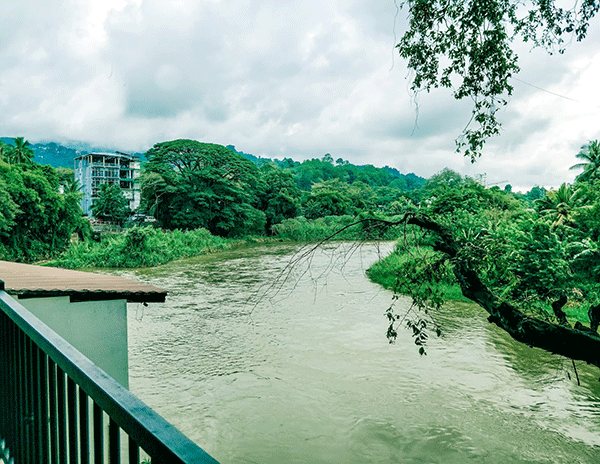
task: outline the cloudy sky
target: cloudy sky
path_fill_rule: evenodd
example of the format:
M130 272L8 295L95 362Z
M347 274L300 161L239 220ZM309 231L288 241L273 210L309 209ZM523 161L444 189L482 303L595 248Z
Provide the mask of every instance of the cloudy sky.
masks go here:
M408 92L407 67L394 50L395 39L401 36L407 14L401 10L396 19L394 0L254 0L52 0L3 0L0 36L0 136L23 136L30 141L80 141L122 151L145 151L157 142L183 138L235 146L238 150L269 158L321 158L326 152L356 164L389 165L427 178L447 166L466 175L484 175L488 185L511 183L516 190L538 185L552 187L573 179L576 173L569 170L581 145L600 137L600 22L597 17L585 42L572 44L565 55L548 56L544 51L521 47L521 69L510 104L499 116L504 125L502 136L488 143L483 158L474 165L454 151L454 140L470 118L469 102L456 102L446 90L418 96L418 115Z

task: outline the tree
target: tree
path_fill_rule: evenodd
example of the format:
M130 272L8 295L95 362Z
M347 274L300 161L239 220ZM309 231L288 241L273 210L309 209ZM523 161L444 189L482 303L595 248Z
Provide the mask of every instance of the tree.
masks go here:
M265 213L266 217L266 232L270 234L272 226L281 222L285 219L297 217L301 210L300 199L301 193L296 184L291 173L280 170L272 163L264 163L260 169L261 173L259 198L260 204L259 209Z
M562 225L572 225L574 221L576 212L582 205L584 192L581 188L563 183L558 190L549 190L544 197L536 201L540 214L551 219L553 226Z
M33 163L9 165L0 161L0 259L29 262L53 256L65 250L69 244L72 233L84 227L79 193L59 193L59 176L54 168Z
M256 165L242 156L223 146L189 140L176 140L157 144L146 153L147 161L142 179L142 191L143 207L158 220L163 227L170 229L189 229L205 228L213 234L221 236L237 236L245 234L259 234L264 233L266 218L264 213L258 209L258 189L260 174Z
M596 183L600 178L600 144L596 139L583 146L579 152L576 157L584 161L574 165L569 169L583 169L583 172L576 177L577 181L583 182Z
M397 45L401 57L407 59L409 68L413 73L410 89L415 93L439 87L452 88L455 99L471 98L474 102L470 122L456 142L458 151L465 149L465 156L470 156L472 163L479 156L487 139L499 134L500 124L496 116L499 109L506 104L513 88L510 82L513 75L519 72L518 58L511 45L518 38L533 45L564 52L565 36L574 36L577 41L585 39L590 21L600 9L600 2L596 0L586 0L576 4L570 9L562 9L555 0L532 0L525 2L514 0L406 0L400 5L408 9L409 26Z
M314 219L327 216L337 216L353 214L355 210L349 198L339 191L333 190L317 190L309 195L303 204L304 216L308 219Z
M497 187L487 188L469 178L459 179L446 173L445 177L455 181L436 183L435 188L425 189L418 208L397 208L403 215L400 220L369 219L369 227L402 227L405 236L398 242L393 255L373 272L386 274L385 280L395 293L411 296L413 304L409 310L395 311L393 304L386 313L389 319L388 338L394 341L399 324L407 325L412 330L420 352L424 354L427 336L444 328L437 325L436 310L449 298L456 298L453 285L467 298L484 308L490 315L489 320L508 332L515 340L600 367L600 336L597 331L600 324L600 226L600 202L589 200L597 197L599 187L578 183L571 187L566 184L537 203L535 211L525 198L521 200Z
M11 145L8 145L4 143L4 142L0 140L0 161L2 161L8 163L10 162L10 154L12 147Z
M432 234L434 241L434 251L438 254L420 267L411 267L412 273L405 276L405 283L418 282L426 276L446 279L450 273L460 287L464 296L478 304L489 313L489 321L497 325L511 335L517 341L574 359L581 360L600 367L600 337L597 332L598 326L593 324L598 319L598 307L591 305L590 310L592 329L577 323L573 328L567 321L562 310L567 301L566 295L554 301L552 306L558 322L547 321L542 317L534 317L528 314L490 288L482 274L482 266L476 261L482 258L476 255L482 251L471 249L469 243L458 240L455 233L448 227L424 215L408 212L399 223L416 226ZM429 287L427 292L418 292L423 288L422 281L412 293L414 303L424 309L439 307L442 303L439 293L435 292L433 287ZM395 324L402 318L390 308L387 313L390 323L387 336L393 340L397 335ZM427 336L423 336L427 323L418 321L412 325L416 343L422 345Z
M308 219L314 219L327 216L337 216L354 214L358 211L356 205L360 199L351 194L350 189L352 187L336 178L322 182L313 184L310 194L304 196L303 203L304 216ZM357 189L354 193L358 193Z
M9 158L11 164L24 164L31 163L33 158L34 154L30 147L30 143L22 137L18 137L14 139L14 147L11 149Z
M5 181L0 178L0 237L8 237L12 229L15 224L14 220L19 211L18 205L13 200L9 192Z
M107 221L114 222L122 226L131 213L129 206L129 202L118 185L105 183L99 186L98 192L98 196L94 201L92 205L92 212L95 218L101 219Z
M546 194L547 192L545 188L539 186L535 186L529 191L525 194L525 196L526 200L532 204L537 200L543 198Z

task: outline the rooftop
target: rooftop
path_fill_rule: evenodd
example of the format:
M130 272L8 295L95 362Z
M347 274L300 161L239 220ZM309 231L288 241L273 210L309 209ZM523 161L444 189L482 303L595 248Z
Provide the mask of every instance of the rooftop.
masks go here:
M125 299L129 302L164 302L167 292L157 287L117 276L107 275L42 266L0 261L0 280L4 281L5 291L12 295L17 295L21 298L29 298L59 296L69 296L71 301L87 301Z
M128 160L134 160L139 158L135 155L133 155L117 151L113 153L103 152L96 152L86 153L81 155L74 158L74 160L77 160L95 156L111 157L118 158L124 158Z

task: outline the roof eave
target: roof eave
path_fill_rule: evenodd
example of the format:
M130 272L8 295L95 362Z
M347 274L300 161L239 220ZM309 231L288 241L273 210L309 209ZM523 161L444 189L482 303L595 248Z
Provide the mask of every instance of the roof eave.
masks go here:
M164 303L166 298L166 292L118 292L96 291L79 291L57 290L18 290L6 289L7 293L23 299L68 296L71 302L102 301L119 300L123 299L131 303Z

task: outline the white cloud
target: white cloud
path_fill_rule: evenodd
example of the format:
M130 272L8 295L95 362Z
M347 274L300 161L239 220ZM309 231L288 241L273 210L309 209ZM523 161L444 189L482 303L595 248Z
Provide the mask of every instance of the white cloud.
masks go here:
M403 12L394 26L395 2L343 1L233 1L113 0L39 2L23 0L3 2L3 27L0 33L0 135L23 135L31 141L76 139L124 150L145 150L156 142L183 137L236 146L243 151L269 157L304 159L329 153L357 164L389 165L427 177L447 166L469 175L485 174L489 183L504 181L525 188L535 185L555 186L577 174L569 170L581 145L600 136L600 93L596 92L600 63L600 25L595 20L589 37L581 44L572 44L565 55L549 57L542 51L519 46L521 69L509 107L500 114L504 125L503 135L489 142L483 158L474 165L455 152L454 139L470 118L469 102L456 102L447 91L419 95L418 115L407 90L407 70L394 49L394 31L400 36Z

